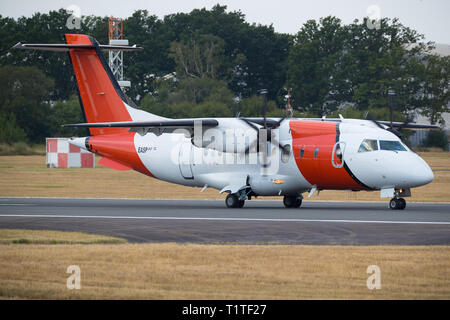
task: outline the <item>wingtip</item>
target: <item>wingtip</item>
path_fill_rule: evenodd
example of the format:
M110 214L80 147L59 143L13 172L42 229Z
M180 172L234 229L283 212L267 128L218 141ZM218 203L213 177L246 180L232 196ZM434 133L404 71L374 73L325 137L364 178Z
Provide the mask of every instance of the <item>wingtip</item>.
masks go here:
M21 42L19 42L13 46L12 49L21 49L23 47L23 43Z

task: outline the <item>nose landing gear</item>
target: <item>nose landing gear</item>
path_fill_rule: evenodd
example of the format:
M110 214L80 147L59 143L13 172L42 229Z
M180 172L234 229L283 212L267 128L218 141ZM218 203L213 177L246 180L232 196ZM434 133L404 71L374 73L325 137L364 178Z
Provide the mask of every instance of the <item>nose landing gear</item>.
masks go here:
M401 210L405 209L406 205L406 201L402 198L392 198L389 203L389 208L393 210Z

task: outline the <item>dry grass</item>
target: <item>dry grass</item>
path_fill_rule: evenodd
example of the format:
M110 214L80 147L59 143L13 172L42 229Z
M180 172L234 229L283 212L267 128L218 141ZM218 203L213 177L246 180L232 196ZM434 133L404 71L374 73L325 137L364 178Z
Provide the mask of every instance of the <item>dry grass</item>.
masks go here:
M125 198L172 199L223 199L224 195L219 195L216 189L208 189L201 194L199 188L184 187L153 179L133 171L122 172L99 166L93 169L50 169L45 167L45 156L1 156L0 161L0 196L51 197L64 197ZM435 171L435 180L430 184L413 190L413 197L407 201L426 201L443 202L450 201L450 154L443 152L427 152L420 154L434 170L449 170L447 171ZM322 191L319 196L314 196L310 200L353 200L380 201L379 192L361 192L355 193L343 191Z
M36 230L6 229L0 229L0 244L15 244L19 243L26 244L112 244L127 243L125 239L101 235L97 235L78 232L62 232L58 231Z
M171 244L72 245L0 245L0 298L24 299L450 299L450 247L408 247L392 246L364 247L271 245L267 246ZM81 269L81 290L70 290L66 289L66 281L69 276L66 272L68 265L78 265ZM369 290L365 285L369 276L366 272L368 265L378 265L381 270L381 290Z

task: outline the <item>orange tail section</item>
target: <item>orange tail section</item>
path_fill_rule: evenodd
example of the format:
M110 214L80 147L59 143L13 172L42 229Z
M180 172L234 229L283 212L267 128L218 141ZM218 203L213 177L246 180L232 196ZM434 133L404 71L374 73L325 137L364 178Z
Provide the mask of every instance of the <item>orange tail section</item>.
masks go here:
M86 121L90 123L95 122L108 122L131 121L132 119L124 103L125 99L124 95L107 64L105 59L96 40L90 36L77 34L65 34L66 44L87 45L93 45L94 49L84 49L70 48L69 53L78 86L80 98ZM128 132L126 128L90 128L91 135L115 134Z

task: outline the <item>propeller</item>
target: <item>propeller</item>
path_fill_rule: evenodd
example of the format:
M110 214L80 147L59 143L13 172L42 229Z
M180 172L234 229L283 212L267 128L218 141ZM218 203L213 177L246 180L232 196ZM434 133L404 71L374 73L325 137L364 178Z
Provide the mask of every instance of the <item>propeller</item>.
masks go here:
M374 118L367 112L366 113L365 118L368 120L372 121L374 123L380 128L388 131L391 132L397 136L398 136L401 140L402 136L401 132L395 129L391 120L388 127L387 127L379 122Z
M259 153L260 139L264 142L264 146L268 142L278 146L284 152L284 146L278 141L272 137L272 130L278 128L286 118L284 115L281 119L274 123L271 121L270 125L267 119L267 89L263 89L259 91L262 97L263 121L261 128L257 126L254 121L246 118L238 118L243 121L253 129L257 132L257 139L246 148L245 153L249 153L249 152L257 143L257 151ZM267 151L263 152L267 157ZM267 150L266 146L265 149Z
M386 129L386 125L384 122L383 124L379 122L374 118L370 115L368 111L366 112L365 117L366 119L371 121L377 125L380 128L388 131L391 132L401 139L403 137L402 136L401 132L395 129L393 124L394 124L393 120L394 112L394 100L395 92L394 90L390 90L388 91L389 103L389 110L390 120ZM404 123L407 124L407 122Z
M380 128L388 131L391 132L397 136L398 136L401 140L402 136L401 132L395 129L391 120L387 129L385 125L384 125L379 122L374 118L367 112L366 113L365 118L368 120L372 121L374 123Z
M393 123L394 113L394 103L395 91L391 89L388 92L389 106L390 120L390 124L388 129L387 130L391 132L397 136L401 139L402 138L402 134L398 130L394 129Z

